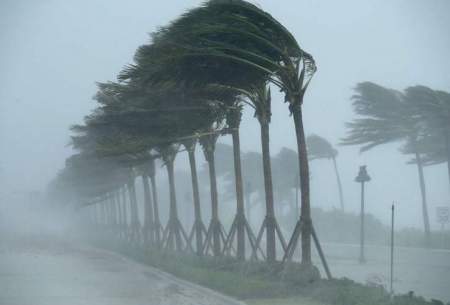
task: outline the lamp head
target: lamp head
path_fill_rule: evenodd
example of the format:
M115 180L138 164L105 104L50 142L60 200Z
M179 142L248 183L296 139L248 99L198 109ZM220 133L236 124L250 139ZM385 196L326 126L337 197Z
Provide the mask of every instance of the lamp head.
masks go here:
M355 181L360 183L367 182L371 180L370 176L368 175L366 165L362 165L364 166L360 166L358 175L356 176Z

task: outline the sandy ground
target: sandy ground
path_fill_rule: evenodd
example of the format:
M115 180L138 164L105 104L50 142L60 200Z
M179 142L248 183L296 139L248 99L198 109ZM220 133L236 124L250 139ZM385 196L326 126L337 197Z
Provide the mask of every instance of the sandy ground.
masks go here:
M416 295L424 296L429 299L434 298L449 302L450 300L450 250L409 248L400 247L395 249L394 256L394 293L406 293L413 290ZM366 246L366 256L367 262L364 264L358 264L359 250L358 245L324 243L323 247L328 259L329 264L334 277L346 277L362 283L369 283L382 285L389 290L390 274L390 250L388 247L376 246ZM320 263L316 255L315 260L318 266Z
M0 244L0 305L160 305L227 305L238 304L219 295L191 284L167 276L155 269L140 265L117 255L104 251L91 248L83 245L51 240L35 239L23 239L13 241L4 239Z

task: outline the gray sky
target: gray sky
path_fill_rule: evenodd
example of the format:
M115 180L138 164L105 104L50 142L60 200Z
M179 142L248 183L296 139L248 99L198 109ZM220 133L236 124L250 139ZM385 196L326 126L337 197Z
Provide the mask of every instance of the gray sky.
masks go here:
M70 155L68 126L78 122L96 106L92 100L96 89L95 82L113 80L124 65L131 62L135 49L148 40L148 33L165 24L188 8L202 2L193 0L151 1L147 0L133 1L84 0L74 1L39 0L0 0L0 160L2 192L42 189L63 165L66 157ZM345 133L344 123L352 118L350 99L354 85L360 81L372 81L398 90L417 83L450 92L450 62L448 58L450 47L450 2L433 0L373 1L262 0L257 2L292 31L302 47L314 55L319 68L305 100L305 117L307 133L316 133L336 143ZM373 179L368 186L368 210L386 221L389 214L389 205L394 200L399 202L400 225L421 225L420 197L416 167L404 164L408 159L397 152L397 144L377 148L363 155L359 155L356 147L340 148L339 165L341 169L347 206L356 211L358 207L359 188L353 180L360 164L366 163ZM312 166L312 199L314 205L329 208L336 205L337 192L331 164L325 161L313 161ZM271 149L274 154L283 146L295 148L293 124L280 94L274 94L273 122L271 126ZM434 207L449 202L448 180L444 165L426 169L431 218L434 226ZM259 127L251 112L247 109L241 133L243 150L259 150Z

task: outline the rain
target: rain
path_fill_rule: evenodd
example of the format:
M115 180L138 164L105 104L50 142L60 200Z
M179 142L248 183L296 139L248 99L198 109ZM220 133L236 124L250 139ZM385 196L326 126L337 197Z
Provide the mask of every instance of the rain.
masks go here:
M450 48L450 4L446 1L309 1L179 0L165 3L139 0L124 3L104 1L4 0L0 1L0 157L0 304L279 304L446 304L450 302L450 64L447 58Z

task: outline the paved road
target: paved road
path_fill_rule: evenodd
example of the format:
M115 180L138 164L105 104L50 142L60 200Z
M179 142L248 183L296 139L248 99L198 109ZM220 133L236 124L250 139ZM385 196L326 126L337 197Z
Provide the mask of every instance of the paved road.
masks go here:
M63 242L33 238L26 240L22 239L13 241L2 240L0 244L0 305L7 305L166 305L229 305L238 304L209 291L177 280L167 276L157 270L132 262L120 256L104 251Z

